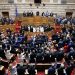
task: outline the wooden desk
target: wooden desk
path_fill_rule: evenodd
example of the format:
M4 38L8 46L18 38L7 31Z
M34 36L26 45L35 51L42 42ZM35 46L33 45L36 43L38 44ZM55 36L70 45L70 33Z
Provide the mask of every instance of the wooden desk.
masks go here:
M0 31L5 32L6 32L6 29L9 28L14 32L15 28L15 25L0 25Z
M54 65L56 63L36 63L38 64L33 63L29 63L28 65L34 65L37 70L44 70L50 68L50 66ZM57 64L63 64L59 62L58 62ZM26 63L23 65L27 65Z
M22 24L26 25L24 24L28 24L37 26L45 24L47 25L50 24L54 24L55 22L54 18L52 17L46 17L37 16L33 17L23 17L20 19L22 22ZM18 18L18 20L19 20L19 19Z

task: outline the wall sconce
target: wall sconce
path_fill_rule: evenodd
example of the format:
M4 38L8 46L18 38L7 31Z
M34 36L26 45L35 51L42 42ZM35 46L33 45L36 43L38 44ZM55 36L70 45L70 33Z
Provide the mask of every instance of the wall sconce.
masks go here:
M32 4L29 5L32 6Z
M44 2L43 5L44 6L45 6Z

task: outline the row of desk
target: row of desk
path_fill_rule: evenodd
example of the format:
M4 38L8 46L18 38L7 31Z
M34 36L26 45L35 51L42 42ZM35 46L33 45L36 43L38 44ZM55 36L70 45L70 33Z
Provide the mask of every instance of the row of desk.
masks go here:
M32 25L36 25L49 24L54 24L55 23L55 19L52 17L46 17L37 16L33 17L26 17L16 18L16 20L18 20L22 22L22 25L27 24Z

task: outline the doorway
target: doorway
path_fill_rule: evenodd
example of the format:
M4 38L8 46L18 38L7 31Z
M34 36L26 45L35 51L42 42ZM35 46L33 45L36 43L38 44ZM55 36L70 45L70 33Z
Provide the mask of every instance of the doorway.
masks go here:
M2 12L2 16L6 18L9 17L9 12Z
M66 17L72 17L73 13L74 12L66 12Z

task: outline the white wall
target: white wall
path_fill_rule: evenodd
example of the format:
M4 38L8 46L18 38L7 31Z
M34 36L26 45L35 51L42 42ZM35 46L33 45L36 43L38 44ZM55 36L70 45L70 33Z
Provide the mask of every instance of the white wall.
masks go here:
M24 1L26 2L24 3L34 3L34 0L23 0ZM43 4L44 3L48 3L52 1L52 0L41 0ZM75 3L75 0L66 0L68 4L69 3ZM0 3L8 3L8 0L0 0ZM60 2L65 0L53 0L53 1L57 3L57 1L61 1ZM22 3L22 0L21 0L17 0L17 3L20 2ZM12 0L15 2L16 2L16 0Z
M68 4L64 5L58 4L46 4L44 7L43 4L39 6L38 5L38 9L37 6L33 4L32 7L28 4L19 4L17 5L18 11L19 13L23 13L24 11L28 12L26 11L33 11L35 14L37 10L38 12L39 10L40 14L43 12L49 11L50 12L58 13L60 15L65 15L67 9L71 11L71 9L74 13L75 11L75 5L73 4L74 5ZM10 10L10 14L13 14L14 16L15 6L13 4Z
M19 13L23 13L24 11L28 12L26 11L33 11L35 14L37 10L38 12L39 10L40 14L44 11L45 13L47 11L57 13L59 15L65 15L67 9L71 11L71 9L74 13L75 11L75 4L65 4L67 5L63 4L64 5L58 4L48 4L47 2L45 6L44 7L42 3L39 7L38 5L38 9L37 6L34 4L33 3L31 8L30 4L24 3L25 4L20 3L22 4L16 4L17 8ZM10 16L15 16L15 7L16 9L15 4L0 4L0 15L2 11L8 11ZM75 14L75 13L73 14L74 16Z

